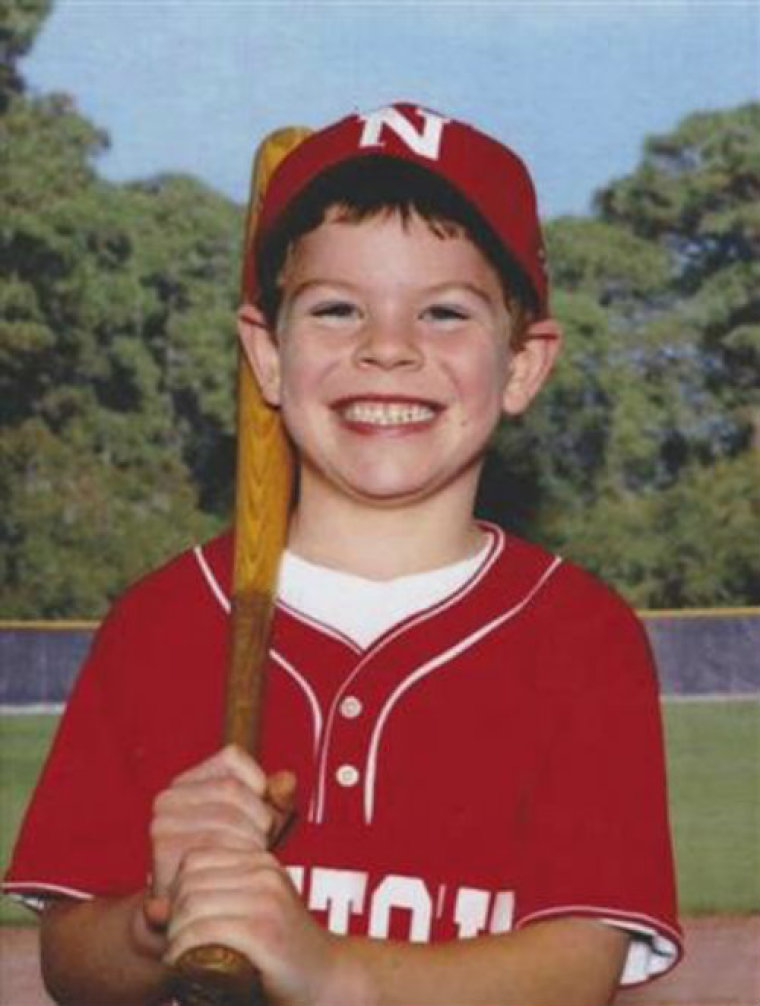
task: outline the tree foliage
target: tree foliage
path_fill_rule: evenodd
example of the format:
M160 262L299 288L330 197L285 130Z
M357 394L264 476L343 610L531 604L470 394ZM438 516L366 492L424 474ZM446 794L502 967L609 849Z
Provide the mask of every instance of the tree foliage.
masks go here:
M94 165L108 138L78 114L71 98L61 95L32 96L17 86L8 96L0 122L4 185L0 199L0 260L3 278L0 288L0 528L2 537L3 613L19 617L98 614L118 589L172 552L218 527L229 508L233 435L231 389L235 355L233 326L241 223L240 210L190 177L163 177L133 185L116 186L99 179Z
M20 617L95 616L131 580L184 545L219 528L229 517L232 481L234 333L242 211L191 177L163 176L127 185L107 184L96 169L109 137L79 114L70 96L28 94L18 67L49 9L49 0L16 0L0 17L0 153L4 184L0 200L0 520L3 615ZM500 428L479 499L482 514L507 520L606 577L640 606L758 603L760 580L757 546L760 340L760 105L690 116L671 133L647 139L639 168L598 192L592 216L559 218L546 225L556 313L565 327L566 347L556 375L527 419Z
M527 443L531 449L537 508L533 515L532 533L606 577L640 605L663 606L757 603L760 598L760 551L757 546L758 499L757 478L760 470L760 104L690 116L669 135L648 139L638 170L597 193L593 218L561 218L546 228L550 261L554 264L555 310L564 323L567 345L555 378L521 429L502 429L498 448L507 456Z
M18 71L18 61L31 47L43 22L50 10L52 0L5 0L0 6L0 111L4 110L10 93L21 91L23 83Z

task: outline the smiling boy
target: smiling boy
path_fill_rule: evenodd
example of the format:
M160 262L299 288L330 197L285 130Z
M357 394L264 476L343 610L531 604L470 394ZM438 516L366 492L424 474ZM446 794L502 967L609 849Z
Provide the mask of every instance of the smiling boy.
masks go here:
M498 276L473 243L461 236L442 239L422 219L380 215L359 225L346 224L335 210L319 228L300 239L284 270L282 304L275 342L259 313L250 304L242 310L242 338L267 401L281 408L286 425L299 450L300 500L293 521L291 545L298 554L377 579L433 568L473 555L484 538L471 518L482 453L502 410L519 413L538 387L552 359L555 344L536 343L516 354L510 349L513 324L507 310ZM387 549L390 532L408 539L402 550ZM345 543L346 554L334 554L336 530ZM367 517L382 526L366 528Z
M611 590L570 564L472 517L485 448L500 417L521 415L546 382L560 344L551 318L535 200L527 169L511 151L468 126L407 104L355 115L311 136L277 169L263 202L251 263L257 296L239 310L239 335L266 401L280 411L298 456L298 489L278 591L260 765L235 749L216 752L230 574L227 536L179 558L129 591L107 618L75 693L25 826L7 888L43 902L43 960L49 986L63 1001L158 1003L170 993L169 963L193 946L219 942L241 951L258 967L267 1000L280 1004L444 1003L608 1003L619 983L642 981L668 970L679 954L656 689L647 644L635 618ZM186 708L175 710L176 676L181 674ZM295 824L274 842L293 804Z

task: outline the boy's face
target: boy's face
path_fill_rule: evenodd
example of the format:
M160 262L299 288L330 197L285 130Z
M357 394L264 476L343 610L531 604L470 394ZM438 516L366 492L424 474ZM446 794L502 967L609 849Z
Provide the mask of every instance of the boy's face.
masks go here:
M525 351L510 351L511 324L498 275L478 248L466 236L439 237L416 215L405 224L398 215L376 217L357 224L338 220L334 212L316 229L299 239L290 253L282 276L283 294L276 335L268 333L250 305L241 310L241 335L267 401L281 407L285 424L299 452L302 500L314 492L337 493L375 505L398 505L440 493L474 495L485 445L502 412L522 412L544 379L526 378Z

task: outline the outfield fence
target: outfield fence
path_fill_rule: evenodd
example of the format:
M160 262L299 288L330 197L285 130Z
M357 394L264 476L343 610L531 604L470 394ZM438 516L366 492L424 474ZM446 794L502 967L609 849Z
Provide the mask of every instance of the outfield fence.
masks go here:
M760 608L691 610L639 612L648 634L655 656L662 690L665 695L686 696L713 695L757 695L760 691Z
M639 612L655 653L663 695L668 696L760 695L760 608ZM10 711L60 706L67 698L79 668L86 657L97 627L97 622L34 621L18 622L0 621L0 710Z

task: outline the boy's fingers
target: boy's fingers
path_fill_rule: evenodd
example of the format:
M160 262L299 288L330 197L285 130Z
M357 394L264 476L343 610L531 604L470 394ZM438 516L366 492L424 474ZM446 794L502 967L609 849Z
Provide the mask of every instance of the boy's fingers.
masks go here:
M269 803L275 813L275 820L270 831L270 847L274 847L281 841L295 817L297 779L291 771L283 770L268 777L266 796Z
M250 788L260 797L264 794L267 782L265 774L259 765L237 745L228 745L204 762L177 776L174 781L175 785L216 779L231 775Z
M154 839L201 827L220 827L243 832L253 829L266 835L272 825L272 819L275 809L238 780L229 776L220 779L174 785L158 795L154 803L154 815L151 833Z
M241 877L251 870L278 870L282 869L278 860L270 853L266 851L253 852L249 850L214 847L204 847L188 851L182 862L179 879L183 884L191 874L196 879L212 872L217 874L226 870L235 871L239 887Z
M145 897L142 905L144 917L147 925L150 930L163 932L167 927L171 914L171 906L169 898L165 896L158 896L153 894Z
M291 771L283 770L269 776L267 783L266 796L269 801L277 810L289 814L294 809L297 784L296 776Z

